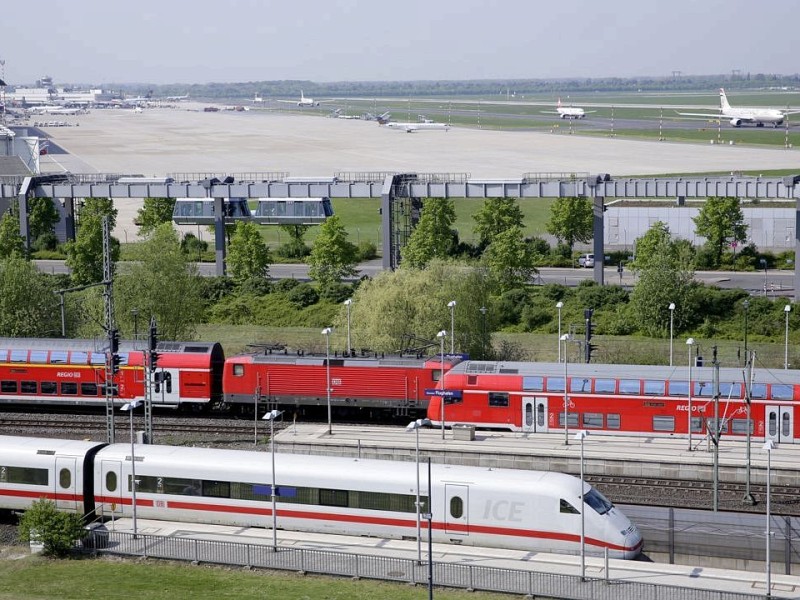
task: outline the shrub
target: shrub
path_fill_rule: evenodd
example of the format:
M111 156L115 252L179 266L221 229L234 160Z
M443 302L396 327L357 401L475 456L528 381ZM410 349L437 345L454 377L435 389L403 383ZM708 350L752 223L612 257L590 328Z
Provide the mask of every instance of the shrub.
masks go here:
M272 285L269 280L264 277L250 277L239 285L239 293L255 296L263 296L271 293Z
M200 239L192 233L187 233L180 242L180 247L183 252L191 257L198 256L207 251L208 249L208 242Z
M376 244L372 241L363 241L358 244L357 249L358 256L360 261L372 260L377 258L377 248Z
M275 250L275 254L279 257L298 260L302 259L310 254L311 250L306 244L301 241L292 240L292 241L282 244Z
M340 304L342 303L353 295L353 290L352 286L342 283L334 282L321 285L319 289L320 298L335 303Z
M18 529L18 537L21 542L27 544L31 539L32 535L43 544L43 553L48 556L61 557L67 556L74 547L76 542L84 537L83 521L82 516L74 513L59 512L52 501L43 498L34 502L21 518Z
M284 293L288 292L292 290L296 287L302 283L296 279L290 278L285 278L276 282L274 286L274 290L280 293Z
M201 289L201 296L206 302L215 303L232 294L235 288L233 280L227 277L199 277Z
M319 293L309 283L301 283L286 294L287 299L293 304L301 309L315 304L319 301Z

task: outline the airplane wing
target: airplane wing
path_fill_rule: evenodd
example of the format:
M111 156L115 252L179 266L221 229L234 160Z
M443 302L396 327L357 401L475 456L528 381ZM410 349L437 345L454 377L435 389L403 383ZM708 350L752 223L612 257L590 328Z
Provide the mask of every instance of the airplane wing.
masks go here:
M800 109L794 109L790 110L782 111L784 114L785 115L789 115L800 114Z
M719 113L714 114L712 113L684 113L675 111L677 115L698 118L702 118L715 120L719 120L729 118Z
M314 103L317 104L335 102L335 100L333 99L326 99L324 100L314 100Z
M545 114L560 114L559 112L555 111L540 111L540 113Z
M282 103L297 104L298 104L298 101L296 100L288 100L276 99L275 101Z

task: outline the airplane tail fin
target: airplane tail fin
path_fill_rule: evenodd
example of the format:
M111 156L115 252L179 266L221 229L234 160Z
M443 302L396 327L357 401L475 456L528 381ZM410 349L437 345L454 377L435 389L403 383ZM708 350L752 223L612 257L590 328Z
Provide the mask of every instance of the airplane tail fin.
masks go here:
M562 106L562 102L560 97L559 96L557 103L557 108L561 108Z
M387 111L378 116L376 119L379 125L384 125L388 123L391 116L390 112Z
M721 107L723 111L729 110L732 108L731 107L727 99L726 93L725 92L723 88L720 88L720 97Z

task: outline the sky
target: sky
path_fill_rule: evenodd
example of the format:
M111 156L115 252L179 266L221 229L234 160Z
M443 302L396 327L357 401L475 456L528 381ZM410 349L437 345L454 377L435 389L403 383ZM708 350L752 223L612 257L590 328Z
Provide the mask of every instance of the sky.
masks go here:
M777 73L786 75L800 72L794 29L789 22L795 13L792 0L508 0L403 0L388 3L371 0L160 0L39 0L33 3L12 0L3 4L0 40L0 71L9 85L31 84L47 74L58 84L247 82L276 80L349 81L594 78L603 77L671 76L675 70L688 75L743 73Z

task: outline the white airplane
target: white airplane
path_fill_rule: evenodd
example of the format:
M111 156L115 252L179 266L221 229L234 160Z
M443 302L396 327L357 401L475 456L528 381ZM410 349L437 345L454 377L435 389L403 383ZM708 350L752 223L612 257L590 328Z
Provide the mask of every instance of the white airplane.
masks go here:
M399 122L389 121L390 113L386 112L376 118L380 127L381 125L391 129L403 131L407 133L411 133L422 130L440 130L449 131L450 125L443 123L437 123L426 119L425 122Z
M570 106L567 107L563 105L560 97L559 96L556 107L556 111L542 111L543 114L557 114L562 119L584 119L586 115L597 111L586 111L582 108Z
M81 108L75 107L51 106L46 106L33 107L30 109L31 114L49 114L72 115L82 114L85 110Z
M724 89L720 87L720 108L717 114L705 113L686 113L678 112L677 114L682 116L699 117L716 120L727 119L733 127L739 127L745 124L754 124L758 127L762 127L766 124L771 124L776 128L783 124L787 116L800 113L800 110L789 110L785 111L771 108L751 107L742 107L734 108L729 103Z
M253 100L253 104L263 104L264 100L262 96L255 92Z
M311 107L320 106L321 103L333 102L334 100L331 99L327 100L315 100L311 98L306 98L301 89L301 97L299 101L283 100L276 100L283 103L295 104L299 107Z
M169 96L165 97L165 100L170 101L182 101L190 99L188 93L187 95Z

